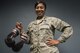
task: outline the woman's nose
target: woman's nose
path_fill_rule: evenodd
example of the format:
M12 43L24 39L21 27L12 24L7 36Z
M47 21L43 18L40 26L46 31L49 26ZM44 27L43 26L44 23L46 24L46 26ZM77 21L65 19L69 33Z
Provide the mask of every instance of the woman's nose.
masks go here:
M38 9L39 10L41 10L40 6Z

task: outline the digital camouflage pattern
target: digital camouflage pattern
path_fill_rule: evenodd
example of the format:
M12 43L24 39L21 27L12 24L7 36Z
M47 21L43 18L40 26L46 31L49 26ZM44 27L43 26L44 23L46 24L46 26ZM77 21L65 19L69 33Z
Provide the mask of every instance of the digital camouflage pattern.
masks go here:
M40 20L36 20L30 23L28 27L28 31L27 35L31 38L27 38L30 40L31 47L30 48L31 53L59 53L59 52L58 48L54 45L52 46L48 46L46 43L48 39L54 39L55 31L55 29L60 30L58 31L62 32L61 36L57 39L62 43L66 41L71 35L73 32L73 30L71 26L67 23L63 21L58 18L54 17L49 17L45 16Z

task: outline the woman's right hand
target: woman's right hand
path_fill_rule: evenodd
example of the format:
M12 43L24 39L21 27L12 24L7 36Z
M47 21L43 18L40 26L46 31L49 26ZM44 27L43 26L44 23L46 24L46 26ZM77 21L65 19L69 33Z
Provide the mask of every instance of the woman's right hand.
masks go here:
M20 30L21 32L23 29L23 27L21 22L16 22L16 28Z

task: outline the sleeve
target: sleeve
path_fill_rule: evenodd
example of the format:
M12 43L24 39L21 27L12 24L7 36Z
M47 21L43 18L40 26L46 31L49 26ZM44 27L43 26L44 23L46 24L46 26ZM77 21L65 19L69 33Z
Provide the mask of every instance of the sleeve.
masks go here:
M66 41L72 34L73 33L73 29L69 24L65 22L60 19L56 18L57 19L52 20L52 24L55 28L56 29L62 32L61 36L57 39L62 43Z

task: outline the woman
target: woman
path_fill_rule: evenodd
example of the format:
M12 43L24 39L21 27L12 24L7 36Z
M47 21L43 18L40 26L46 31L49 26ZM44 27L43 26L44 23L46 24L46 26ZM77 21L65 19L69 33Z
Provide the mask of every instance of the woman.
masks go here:
M23 30L23 27L21 23L17 22L16 27L12 32L12 33L8 35L8 36L5 40L6 44L11 47L14 51L19 51L22 47L24 43L30 44L31 45L30 49L31 53L59 53L59 51L57 47L55 46L57 45L64 42L70 37L73 32L73 30L71 26L67 23L58 18L54 17L49 17L44 15L46 10L46 6L45 2L41 1L39 1L35 3L35 9L37 16L36 20L31 22L28 26L28 29L26 34ZM54 37L55 33L55 29L60 30L58 31L62 32L61 36L57 39L55 41ZM14 40L11 40L18 35L20 35L21 39L22 40L18 43L16 45Z

